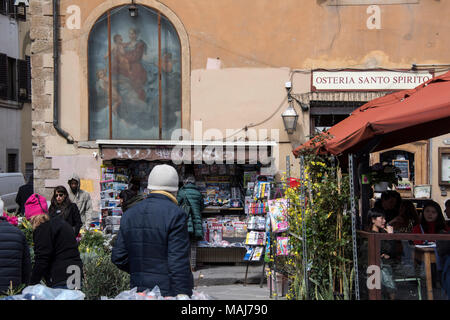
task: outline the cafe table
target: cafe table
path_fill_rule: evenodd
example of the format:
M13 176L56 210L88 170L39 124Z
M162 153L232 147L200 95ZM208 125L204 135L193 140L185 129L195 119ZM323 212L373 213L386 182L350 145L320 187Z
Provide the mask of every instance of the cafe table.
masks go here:
M431 264L436 262L435 247L427 246L419 246L415 245L415 259L424 262L426 279L427 296L428 300L433 300L433 288L432 279Z

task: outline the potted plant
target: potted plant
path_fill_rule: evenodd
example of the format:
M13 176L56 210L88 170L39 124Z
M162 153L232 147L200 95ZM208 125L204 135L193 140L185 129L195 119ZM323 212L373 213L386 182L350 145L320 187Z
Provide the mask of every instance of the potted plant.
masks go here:
M381 192L393 187L393 185L397 186L399 181L401 179L400 175L401 170L393 165L384 163L377 163L370 167L370 172L369 174L370 182L374 187L375 192Z

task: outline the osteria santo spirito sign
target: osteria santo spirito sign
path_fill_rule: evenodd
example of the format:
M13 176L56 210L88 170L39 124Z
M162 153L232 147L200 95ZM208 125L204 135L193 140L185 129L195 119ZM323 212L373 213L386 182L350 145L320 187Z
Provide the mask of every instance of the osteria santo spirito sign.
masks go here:
M430 71L402 71L380 70L350 70L338 71L312 70L312 91L348 91L395 90L411 89L429 80L434 76Z

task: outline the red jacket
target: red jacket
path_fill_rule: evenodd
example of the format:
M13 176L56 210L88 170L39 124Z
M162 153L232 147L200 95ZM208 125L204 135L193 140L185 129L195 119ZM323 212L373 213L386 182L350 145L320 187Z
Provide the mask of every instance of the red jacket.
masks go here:
M425 232L420 224L415 225L412 229L412 233L419 234L435 234L440 232L442 230L436 230L435 223L435 222L426 222L427 226L427 232ZM418 240L417 240L413 242L415 245L419 244L419 245L424 243L426 241ZM445 229L443 229L447 232L450 231L449 227L447 225Z

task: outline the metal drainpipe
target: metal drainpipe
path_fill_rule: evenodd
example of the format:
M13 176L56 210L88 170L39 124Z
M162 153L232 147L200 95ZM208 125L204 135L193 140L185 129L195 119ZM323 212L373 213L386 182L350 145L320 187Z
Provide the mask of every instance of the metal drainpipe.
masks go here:
M67 132L62 129L59 124L59 46L58 42L59 36L59 0L53 0L53 49L54 71L54 78L53 107L53 125L57 132L67 140L67 143L71 144L75 143L73 137Z

